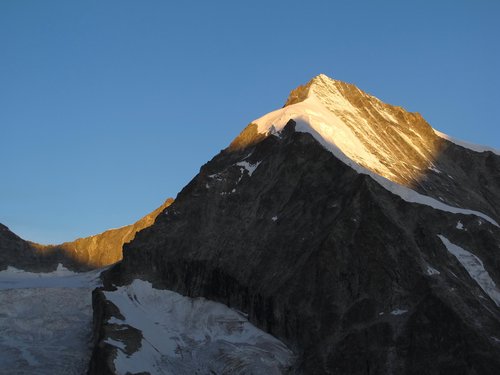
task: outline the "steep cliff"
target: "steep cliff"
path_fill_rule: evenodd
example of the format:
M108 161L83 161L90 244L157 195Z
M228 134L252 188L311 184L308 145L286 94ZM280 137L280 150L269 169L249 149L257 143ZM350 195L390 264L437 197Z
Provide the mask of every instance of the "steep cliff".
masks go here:
M251 322L284 341L298 356L291 373L316 374L496 374L500 366L500 233L500 156L493 151L459 146L435 132L420 116L383 103L352 86L320 76L291 95L287 106L253 122L230 146L201 168L200 173L186 186L153 225L139 232L133 241L124 246L124 260L108 272L104 289L94 291L94 308L99 312L113 305L106 297L106 291L140 278L152 281L154 285L194 297L199 296L221 302L248 315ZM108 323L97 321L93 369L99 368L99 363L111 363L121 347L109 344Z

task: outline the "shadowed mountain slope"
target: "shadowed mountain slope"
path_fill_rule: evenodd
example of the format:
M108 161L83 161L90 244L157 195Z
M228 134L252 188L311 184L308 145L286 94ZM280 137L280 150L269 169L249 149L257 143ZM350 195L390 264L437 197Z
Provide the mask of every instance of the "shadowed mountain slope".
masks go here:
M17 268L35 271L50 271L56 268L58 263L63 263L66 259L63 255L55 251L44 251L37 248L35 244L24 240L12 232L4 225L0 224L0 270L4 270L9 266L13 266Z
M252 323L283 340L298 356L292 374L497 374L500 367L500 231L500 157L493 151L466 148L440 137L420 116L386 104L352 86L319 75L303 88L293 91L285 107L251 123L227 149L216 155L180 193L154 224L138 233L134 240L124 246L124 260L108 271L106 281L107 288L141 278L186 295L210 298L246 313ZM114 329L105 323L108 317L120 315L99 289L94 292L96 341L90 373L114 373L113 356L120 348L110 342Z

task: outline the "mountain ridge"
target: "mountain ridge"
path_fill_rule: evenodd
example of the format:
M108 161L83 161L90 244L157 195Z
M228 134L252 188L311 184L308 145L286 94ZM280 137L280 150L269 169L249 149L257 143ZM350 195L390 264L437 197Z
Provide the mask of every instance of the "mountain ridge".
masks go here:
M466 186L458 186L454 180L456 166L454 149L445 135L434 130L423 118L420 114L407 112L401 107L385 104L377 98L364 92L353 85L330 79L324 75L319 75L297 90L306 94L294 94L294 89L289 97L296 98L300 97L302 101L294 100L283 108L272 112L252 122L258 126L257 134L265 134L269 132L277 132L285 126L288 120L292 119L298 123L297 130L311 133L320 143L339 158L359 172L370 174L387 188L389 184L378 176L449 205L479 211L486 211L483 217L493 213L499 222L500 206L484 200L480 203L469 201L470 207L461 207L453 200L453 196L467 196L467 191L484 190L483 186L475 186L470 180L462 178L481 168L459 165L460 169L465 170L460 177ZM491 181L482 185L496 186L489 182L494 182L499 178L498 163L493 162L492 168L478 179ZM474 149L464 148L468 153L481 151L481 158L488 159L491 153L498 155L484 146L471 145ZM441 169L448 169L449 173L442 173ZM462 141L458 146L467 146ZM447 194L448 189L454 193Z
M153 224L157 216L174 201L169 197L161 206L132 224L107 230L95 235L56 245L44 245L25 240L13 233L4 225L0 224L0 268L4 269L10 266L27 270L48 272L56 269L59 263L72 269L85 270L108 266L121 260L123 244L132 240L137 232Z
M246 314L251 322L282 340L298 356L294 368L286 373L303 374L392 374L417 375L496 374L500 364L500 312L495 301L500 280L500 230L498 226L500 197L500 157L491 152L476 152L439 138L420 115L394 112L358 90L351 89L351 99L359 104L360 110L337 95L294 102L249 124L231 144L206 164L153 225L139 232L133 241L124 245L124 259L105 273L105 287L94 291L95 344L90 373L99 367L113 374L113 353L120 349L107 339L120 333L108 322L120 317L116 307L106 299L106 291L129 283L138 278L151 281L156 288L166 288L191 297L202 297L221 302ZM369 148L365 124L394 146L396 156L384 155L387 145L375 137L376 147ZM328 142L328 128L344 135L343 142ZM421 168L405 167L401 160L421 162ZM347 148L351 139L357 139L359 148ZM386 163L372 164L370 157L382 159ZM351 160L348 152L363 150ZM391 172L384 178L376 173L382 170ZM400 129L411 138L407 139L397 133Z
M109 229L98 234L83 238L79 238L73 241L63 243L58 245L54 245L55 248L59 248L77 261L88 265L94 268L100 268L120 261L122 257L121 251L123 245L133 239L137 232L153 224L157 216L165 209L173 203L173 198L168 198L163 204L150 213L144 216L135 223L118 228Z

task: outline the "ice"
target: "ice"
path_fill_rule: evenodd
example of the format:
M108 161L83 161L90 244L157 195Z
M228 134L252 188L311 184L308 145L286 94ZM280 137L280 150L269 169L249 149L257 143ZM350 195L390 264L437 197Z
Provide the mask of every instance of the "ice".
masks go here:
M86 372L91 352L91 329L92 317L91 294L93 288L99 284L98 278L100 271L95 271L88 273L76 273L59 266L56 271L48 273L39 273L25 272L12 267L0 272L0 374L80 375Z
M41 273L28 272L9 266L6 270L0 271L0 290L7 289L38 288L86 288L100 284L99 277L102 270L98 270L84 273L76 273L65 268L60 264L55 272Z
M119 287L116 291L105 293L107 299L119 308L121 314L126 318L122 321L113 317L108 323L127 325L140 329L143 336L139 350L128 357L119 342L116 346L117 355L114 363L118 374L134 373L147 371L151 374L187 374L232 373L281 374L281 369L291 365L293 361L293 354L285 345L275 338L255 327L240 313L224 305L201 298L188 298L171 291L154 289L149 282L134 280L130 286Z
M489 297L500 307L500 291L484 267L483 263L480 258L466 250L450 242L447 238L442 235L437 235L441 240L449 252L454 255L469 274Z

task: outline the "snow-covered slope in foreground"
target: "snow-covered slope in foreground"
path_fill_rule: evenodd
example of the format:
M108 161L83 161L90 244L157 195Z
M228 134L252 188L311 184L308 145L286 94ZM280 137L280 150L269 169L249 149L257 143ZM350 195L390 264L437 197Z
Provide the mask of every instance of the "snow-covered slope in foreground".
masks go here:
M44 274L30 273L11 268L0 272L0 374L80 375L86 372L90 355L91 324L92 320L91 291L98 283L98 271L79 274L67 270L60 266L57 271Z
M272 336L254 327L244 316L224 305L201 298L190 298L171 291L154 289L149 282L135 280L130 286L119 287L116 291L105 292L106 299L118 307L124 319L111 318L108 323L116 326L118 331L133 327L141 331L142 337L139 349L130 355L126 354L125 345L118 339L108 339L107 343L117 347L117 355L114 362L117 374L148 372L153 375L158 374L186 375L197 374L280 374L283 369L291 365L293 361L293 354L285 345Z

